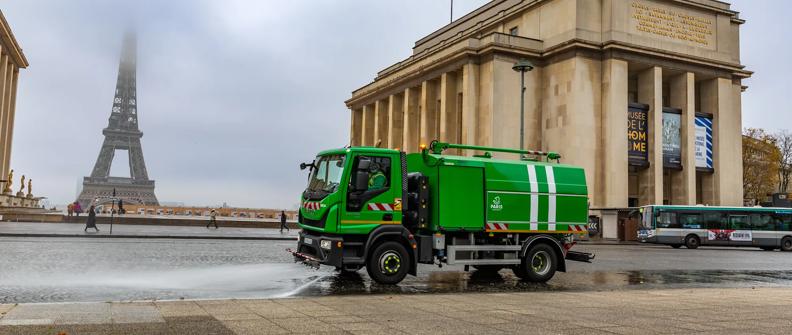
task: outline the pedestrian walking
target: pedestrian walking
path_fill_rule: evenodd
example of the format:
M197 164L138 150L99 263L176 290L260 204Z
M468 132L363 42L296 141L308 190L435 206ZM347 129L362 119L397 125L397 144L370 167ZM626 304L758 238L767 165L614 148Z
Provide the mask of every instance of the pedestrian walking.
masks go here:
M209 215L210 215L210 219L209 222L206 227L207 229L211 226L209 225L214 225L215 229L217 229L219 228L217 224L216 219L217 214L216 210L212 209Z
M86 222L86 226L84 230L86 233L88 228L94 228L96 232L100 231L96 225L96 213L95 208L92 204L89 209L87 214L88 216Z
M74 205L75 204L71 203L67 205L67 217L71 218L73 216L74 212Z
M283 232L284 227L289 233L289 229L287 225L286 224L286 216L285 211L282 210L280 217L280 224L281 222L280 229L280 233L284 233Z
M81 206L79 202L75 201L74 204L74 212L76 217L80 217L78 216L82 213L82 209ZM93 208L93 204L91 207Z

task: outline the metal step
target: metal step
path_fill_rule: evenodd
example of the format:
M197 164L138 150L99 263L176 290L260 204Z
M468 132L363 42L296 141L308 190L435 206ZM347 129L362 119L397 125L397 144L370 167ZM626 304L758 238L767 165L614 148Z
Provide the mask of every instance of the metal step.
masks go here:
M455 264L476 265L489 265L520 264L521 260L516 257L512 259L456 259L456 252L461 251L484 251L517 252L521 251L522 247L521 245L453 245L451 246L447 246L447 258L446 262L451 265Z

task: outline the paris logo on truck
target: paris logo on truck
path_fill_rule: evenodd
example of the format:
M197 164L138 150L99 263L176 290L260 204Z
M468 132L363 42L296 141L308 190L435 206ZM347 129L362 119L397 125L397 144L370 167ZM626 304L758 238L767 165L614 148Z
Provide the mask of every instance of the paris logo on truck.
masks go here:
M493 211L501 211L503 208L503 204L502 206L501 200L499 196L497 196L493 198L492 203L490 207Z

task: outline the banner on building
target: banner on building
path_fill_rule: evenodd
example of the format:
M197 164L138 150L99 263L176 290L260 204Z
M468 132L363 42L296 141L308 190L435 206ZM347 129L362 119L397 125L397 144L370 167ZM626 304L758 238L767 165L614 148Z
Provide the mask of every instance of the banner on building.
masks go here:
M681 168L681 149L680 136L681 114L670 112L664 112L662 117L663 123L662 134L663 146L663 166L671 168Z
M713 142L712 119L707 117L695 117L695 160L697 168L713 169Z
M628 110L628 125L627 129L628 143L628 161L630 165L644 166L648 164L647 121L648 114L646 108L637 108L631 106Z

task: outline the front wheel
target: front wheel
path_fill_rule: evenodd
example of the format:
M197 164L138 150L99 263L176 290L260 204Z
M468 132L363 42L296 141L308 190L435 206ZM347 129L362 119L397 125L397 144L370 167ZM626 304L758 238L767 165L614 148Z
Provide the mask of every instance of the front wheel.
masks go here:
M522 260L521 264L513 268L515 275L524 280L532 282L545 282L551 279L556 271L558 262L557 257L553 249L548 244L540 243L531 247Z
M407 251L404 246L397 242L389 241L383 243L376 247L369 257L366 268L369 275L376 283L392 285L396 284L403 280L409 269L410 260Z
M792 237L786 236L788 237L784 237L781 242L781 250L784 251L792 251Z

